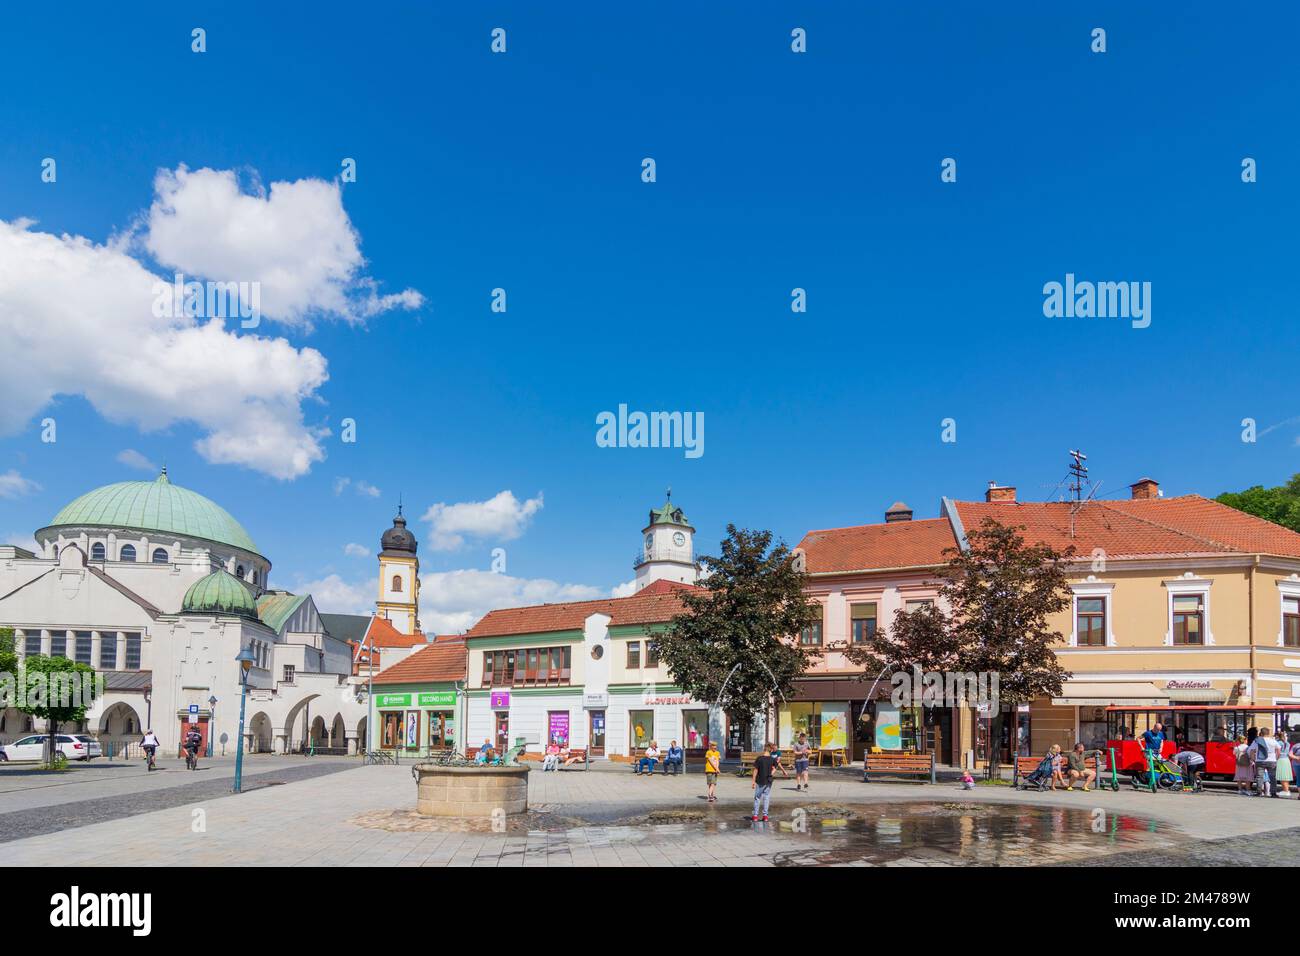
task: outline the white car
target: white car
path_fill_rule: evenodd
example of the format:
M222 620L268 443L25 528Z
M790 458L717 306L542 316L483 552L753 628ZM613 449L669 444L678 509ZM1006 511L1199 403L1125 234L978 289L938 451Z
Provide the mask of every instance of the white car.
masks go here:
M103 755L99 743L86 735L77 736L58 734L56 738L58 748L68 760L88 760L95 756ZM39 761L43 759L45 742L49 739L47 734L38 734L24 737L2 748L7 760L18 761Z

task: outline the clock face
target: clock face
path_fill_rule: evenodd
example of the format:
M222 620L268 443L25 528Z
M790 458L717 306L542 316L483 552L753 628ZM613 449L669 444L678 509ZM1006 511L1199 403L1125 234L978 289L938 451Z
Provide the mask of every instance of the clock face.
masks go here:
M678 547L684 546L686 540L685 535L681 532L676 532L673 537L674 544Z
M647 554L651 553L653 546L653 534L647 534L645 538L645 549Z

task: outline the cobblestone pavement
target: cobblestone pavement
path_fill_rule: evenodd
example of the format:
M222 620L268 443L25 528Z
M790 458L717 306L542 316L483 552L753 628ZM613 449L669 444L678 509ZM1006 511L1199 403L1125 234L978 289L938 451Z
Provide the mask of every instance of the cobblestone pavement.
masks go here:
M54 774L28 774L20 778L12 769L0 774L0 843L61 831L231 795L234 762L216 760L191 773L180 760L158 761L164 770L152 772L119 764L91 769L85 768ZM358 760L305 760L300 758L258 758L245 761L241 783L246 792L265 787L308 780L357 767Z
M815 773L811 793L797 793L790 782L777 781L769 824L749 824L749 780L725 774L719 782L719 804L706 804L702 776L639 778L619 769L530 774L530 815L501 833L413 817L415 790L408 766L353 767L327 776L286 782L293 768L275 772L287 784L234 795L199 794L161 809L143 805L130 817L79 826L74 835L49 833L0 843L0 865L145 865L618 866L929 865L1089 863L1145 866L1166 858L1183 865L1202 865L1231 856L1233 862L1286 864L1275 848L1287 845L1289 827L1300 826L1300 801L1248 799L1225 794L1025 793L998 786L962 791L950 784L870 783L845 773ZM184 788L171 788L171 799L185 799ZM1267 839L1236 839L1267 830ZM925 835L950 834L937 842ZM0 815L0 830L12 815Z

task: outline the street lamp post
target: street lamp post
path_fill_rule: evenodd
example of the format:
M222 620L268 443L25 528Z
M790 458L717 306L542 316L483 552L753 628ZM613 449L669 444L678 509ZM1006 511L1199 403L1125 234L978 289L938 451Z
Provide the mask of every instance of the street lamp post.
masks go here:
M246 702L248 673L255 660L253 655L248 648L243 648L236 659L241 668L240 678L241 682L240 715L238 733L234 786L234 793L240 793L242 781L242 761L244 741L245 721L245 706Z
M209 759L213 757L214 751L215 715L215 706L218 701L214 694L208 698L209 708L209 716L207 748L206 755Z

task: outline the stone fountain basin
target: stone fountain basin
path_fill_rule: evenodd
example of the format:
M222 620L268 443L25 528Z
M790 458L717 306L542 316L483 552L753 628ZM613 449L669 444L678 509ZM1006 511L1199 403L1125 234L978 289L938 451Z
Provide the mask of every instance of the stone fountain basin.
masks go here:
M528 775L531 769L526 766L457 766L417 765L411 770L417 782L417 812L422 815L444 817L491 817L498 808L508 815L524 813L527 809Z

